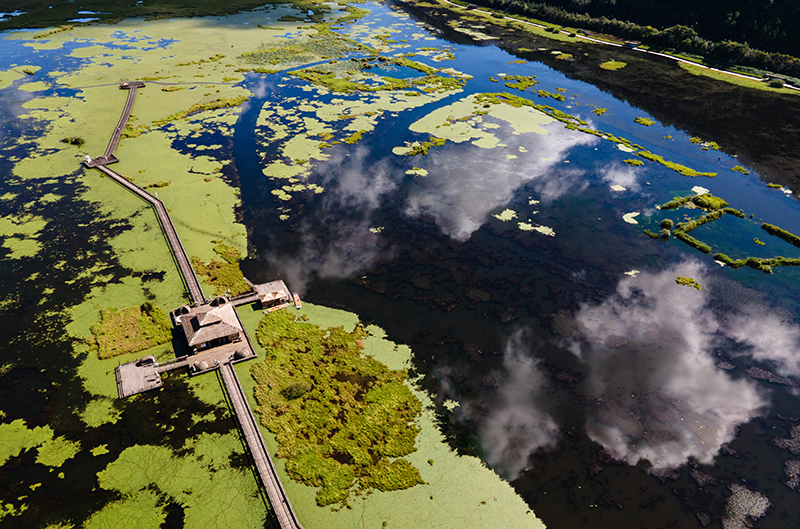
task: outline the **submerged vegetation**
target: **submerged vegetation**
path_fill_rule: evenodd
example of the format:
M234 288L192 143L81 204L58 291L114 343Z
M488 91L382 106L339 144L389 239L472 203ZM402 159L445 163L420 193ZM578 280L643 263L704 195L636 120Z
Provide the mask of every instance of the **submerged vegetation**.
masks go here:
M391 370L373 358L361 356L362 340L369 335L359 326L350 334L341 327L325 329L295 318L290 311L280 311L264 316L257 330L258 341L271 355L250 369L257 383L256 394L262 423L276 435L279 446L277 456L288 459L285 469L292 478L307 485L321 488L316 497L317 505L346 504L351 494L362 494L374 489L385 491L406 489L423 482L418 470L402 457L415 451L415 439L420 430L414 421L421 411L421 403L404 384L408 374L403 370Z
M99 356L102 360L124 354L142 351L169 342L172 338L170 321L164 312L147 301L139 307L132 307L121 310L114 308L107 308L100 311L100 320L91 328Z
M206 282L213 286L215 290L215 295L227 295L236 296L247 292L252 289L245 281L242 273L238 265L241 255L237 249L219 243L213 250L224 260L220 261L213 259L207 264L203 263L197 256L192 258L192 265L197 273L206 277Z

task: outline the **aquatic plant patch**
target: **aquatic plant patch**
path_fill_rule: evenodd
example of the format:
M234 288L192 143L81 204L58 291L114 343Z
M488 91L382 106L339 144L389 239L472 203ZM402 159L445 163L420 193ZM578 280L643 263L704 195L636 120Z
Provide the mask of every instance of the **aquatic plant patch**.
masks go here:
M227 295L236 296L250 291L251 287L245 282L244 277L238 265L241 255L237 249L223 244L219 244L214 247L214 252L221 257L222 261L212 259L208 264L204 263L197 256L191 259L192 265L197 273L205 277L207 283L213 286L215 295Z
M100 321L90 328L95 340L98 354L101 359L109 358L123 354L139 352L169 342L172 338L170 321L162 310L146 301L143 305L119 310L115 308L107 308L100 311Z
M277 456L288 459L285 470L294 480L320 488L316 498L317 505L346 504L351 493L360 494L374 489L385 491L406 489L423 482L418 470L402 457L413 453L419 429L415 421L421 411L421 404L404 383L407 379L406 370L391 370L374 359L360 355L361 342L368 334L358 326L351 334L339 327L324 329L296 318L292 312L280 311L264 316L257 329L258 342L272 355L250 369L257 383L256 394L262 423L275 434L280 447Z

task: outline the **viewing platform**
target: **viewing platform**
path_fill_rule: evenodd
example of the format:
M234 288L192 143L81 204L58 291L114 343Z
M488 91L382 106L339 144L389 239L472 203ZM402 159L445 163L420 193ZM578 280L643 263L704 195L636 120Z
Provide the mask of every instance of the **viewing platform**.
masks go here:
M119 88L129 90L125 107L104 155L92 159L87 156L85 166L99 170L152 205L192 300L192 305L182 305L171 312L176 332L182 334L191 353L160 365L152 355L115 367L115 374L119 398L124 398L163 387L162 373L186 368L191 376L218 370L233 411L239 424L275 517L282 529L302 529L287 497L265 445L256 421L234 369L233 364L257 357L256 352L234 307L250 303L260 302L262 307L274 310L286 304L292 296L282 280L253 286L253 292L231 299L221 296L208 300L205 296L164 204L126 178L105 166L119 161L114 154L131 113L137 89L145 86L142 81L122 82Z

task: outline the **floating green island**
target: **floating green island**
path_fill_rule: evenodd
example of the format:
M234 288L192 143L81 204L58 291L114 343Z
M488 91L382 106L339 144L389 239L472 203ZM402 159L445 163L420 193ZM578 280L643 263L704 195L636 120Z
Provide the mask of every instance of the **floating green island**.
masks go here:
M406 370L391 370L373 358L361 356L362 341L368 334L359 327L348 333L341 327L324 329L296 318L290 311L280 311L265 316L257 330L258 341L271 356L252 368L262 423L275 435L280 446L277 456L288 459L286 470L292 478L307 485L321 487L316 500L318 505L346 504L354 488L356 494L368 493L372 489L387 491L407 489L423 482L418 470L402 457L415 452L415 440L420 430L414 422L421 412L421 403L404 384L407 378Z
M698 218L677 223L670 234L674 222L670 219L664 219L661 223L661 234L655 233L648 229L644 230L645 234L654 239L667 240L671 235L703 253L711 254L711 246L687 234L693 230L721 218L726 214L742 219L747 218L744 212L730 207L728 202L709 193L693 195L675 198L657 207L662 210L671 210L689 205L706 213ZM800 266L800 258L775 257L771 258L761 258L753 256L741 259L734 259L723 253L717 253L713 256L716 261L732 268L737 269L745 266L769 274L773 273L771 268L781 266ZM764 223L760 226L766 232L800 248L800 237L771 224ZM761 246L765 244L756 237L753 242Z

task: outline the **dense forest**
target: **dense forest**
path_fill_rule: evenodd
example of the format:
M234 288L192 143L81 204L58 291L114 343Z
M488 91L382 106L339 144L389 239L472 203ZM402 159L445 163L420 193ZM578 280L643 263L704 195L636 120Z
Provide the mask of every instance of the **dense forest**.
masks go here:
M800 77L800 38L796 30L800 25L800 3L793 0L550 0L543 2L520 0L477 0L480 4L510 12L561 24L603 32L653 45L673 48L721 62L732 61L742 65Z

